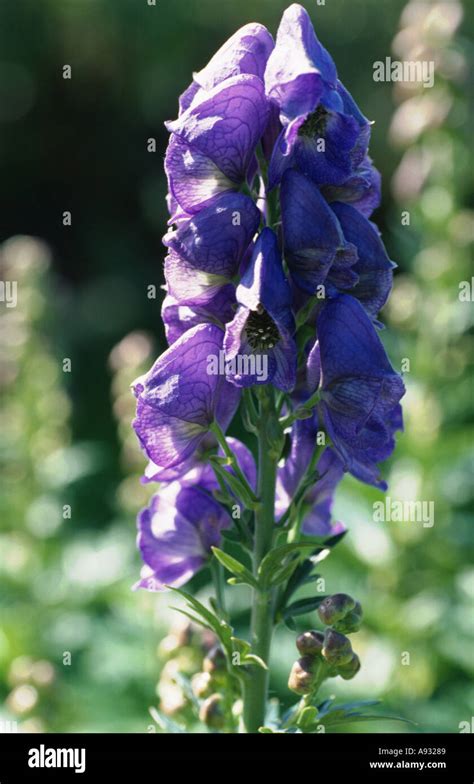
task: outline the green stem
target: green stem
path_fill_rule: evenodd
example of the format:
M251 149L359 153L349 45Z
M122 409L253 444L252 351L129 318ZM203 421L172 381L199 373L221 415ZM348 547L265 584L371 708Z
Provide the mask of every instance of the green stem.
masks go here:
M271 424L275 417L272 391L264 387L261 391L260 412L259 458L259 469L258 492L261 503L255 514L255 539L253 557L253 572L256 577L261 561L272 548L274 532L274 512L277 459L272 452L272 445L268 436L272 429ZM268 666L273 626L273 612L274 594L273 590L263 591L252 590L251 630L252 652L260 657ZM244 721L245 731L251 733L256 732L264 723L268 690L269 672L259 667L253 667L244 684Z
M254 493L240 467L236 456L227 442L225 435L217 421L214 421L210 428L214 434L225 455L233 469L235 475L245 489L253 503L258 503L259 500Z
M214 586L216 602L218 607L223 615L226 616L224 588L224 575L222 566L215 557L210 560L210 567Z

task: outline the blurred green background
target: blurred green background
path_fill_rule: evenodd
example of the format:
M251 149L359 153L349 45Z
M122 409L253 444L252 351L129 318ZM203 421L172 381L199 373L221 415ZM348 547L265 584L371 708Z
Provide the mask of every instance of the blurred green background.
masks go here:
M261 21L274 33L287 2L277 0L158 0L155 7L142 0L14 0L0 4L0 154L2 185L0 279L19 282L17 308L1 303L2 483L0 507L0 722L15 722L22 731L152 731L148 708L160 701L154 690L166 658L172 656L170 598L129 591L141 567L135 548L135 514L151 491L138 483L143 464L129 427L134 408L127 386L164 347L158 300L147 298L147 286L162 284L165 182L161 166L167 138L162 122L176 115L178 95L229 34L248 21ZM383 204L375 214L391 257L398 263L393 296L383 315L388 327L383 336L396 368L406 368L405 433L399 436L396 454L387 469L390 499L434 501L435 522L374 522L372 505L383 496L346 477L337 498L336 514L351 532L322 567L328 592L345 591L362 600L366 622L353 641L364 666L351 683L332 681L326 691L343 697L383 698L385 707L418 723L417 727L393 723L361 725L364 731L455 731L473 716L474 588L472 506L473 480L472 294L460 298L460 283L472 284L469 254L473 225L466 74L472 48L465 35L473 14L454 0L445 3L366 0L307 0L317 33L336 61L340 76L366 115L375 121L370 152L383 176ZM433 89L373 82L372 65L386 58L434 60L437 78ZM278 630L271 692L288 703L287 676L295 656L294 633ZM229 588L228 597L239 634L245 634L247 588ZM161 685L162 707L172 713L181 699L172 687L168 662ZM204 571L191 588L204 598L208 591L208 576ZM72 226L63 227L62 212L72 212ZM147 152L147 139L156 138L157 153ZM301 619L302 630L315 624L315 616ZM72 79L62 79L63 65L72 67Z

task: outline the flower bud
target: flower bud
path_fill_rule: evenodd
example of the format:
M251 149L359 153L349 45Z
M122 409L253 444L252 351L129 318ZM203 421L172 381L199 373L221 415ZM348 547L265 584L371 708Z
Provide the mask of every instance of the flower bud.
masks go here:
M221 694L213 694L205 700L201 706L199 713L199 719L208 726L215 729L219 729L223 727L225 723L225 716L222 707L222 703L223 699Z
M226 657L224 651L220 646L216 645L208 653L203 662L203 670L207 673L213 674L216 672L221 672L226 670Z
M323 623L329 626L334 624L343 619L347 614L353 610L356 604L355 600L347 594L339 593L325 598L317 610L320 618Z
M358 655L354 652L351 660L346 664L338 668L338 674L345 680L350 680L356 675L359 670L361 665Z
M207 672L198 672L192 677L191 682L191 686L192 690L196 697L203 698L209 695L211 690L211 674Z
M324 642L324 634L318 631L310 630L299 635L296 641L296 646L300 654L305 655L316 655L321 653Z
M313 656L307 655L294 662L288 681L288 687L297 694L304 695L311 692L314 680L314 669L316 662Z
M345 617L336 623L333 624L333 628L342 633L347 634L357 632L360 627L362 619L362 609L360 603L356 602L354 609L348 613Z
M351 660L353 653L351 643L347 637L332 629L327 628L324 637L324 646L322 652L324 658L328 664L340 666L346 664Z

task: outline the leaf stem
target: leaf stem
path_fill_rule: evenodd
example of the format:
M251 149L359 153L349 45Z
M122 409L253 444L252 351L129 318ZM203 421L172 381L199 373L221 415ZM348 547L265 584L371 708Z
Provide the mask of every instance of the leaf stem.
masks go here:
M275 489L277 465L277 459L273 456L269 436L276 417L275 412L273 390L267 386L260 389L260 421L258 475L258 490L261 503L255 514L255 540L253 558L253 574L257 577L260 564L264 557L272 549L275 528L274 519ZM251 632L252 638L252 652L258 656L268 665L273 627L273 616L274 590L269 589L252 592ZM256 732L264 724L268 691L268 671L261 668L253 668L244 682L244 723L245 731L251 733Z

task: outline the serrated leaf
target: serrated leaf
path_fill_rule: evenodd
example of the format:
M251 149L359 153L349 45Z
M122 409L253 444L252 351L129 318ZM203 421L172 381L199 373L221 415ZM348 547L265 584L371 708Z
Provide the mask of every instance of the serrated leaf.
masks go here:
M216 547L212 547L212 552L220 563L237 578L238 583L245 583L259 590L259 584L250 571L238 560ZM235 581L230 584L236 584Z

